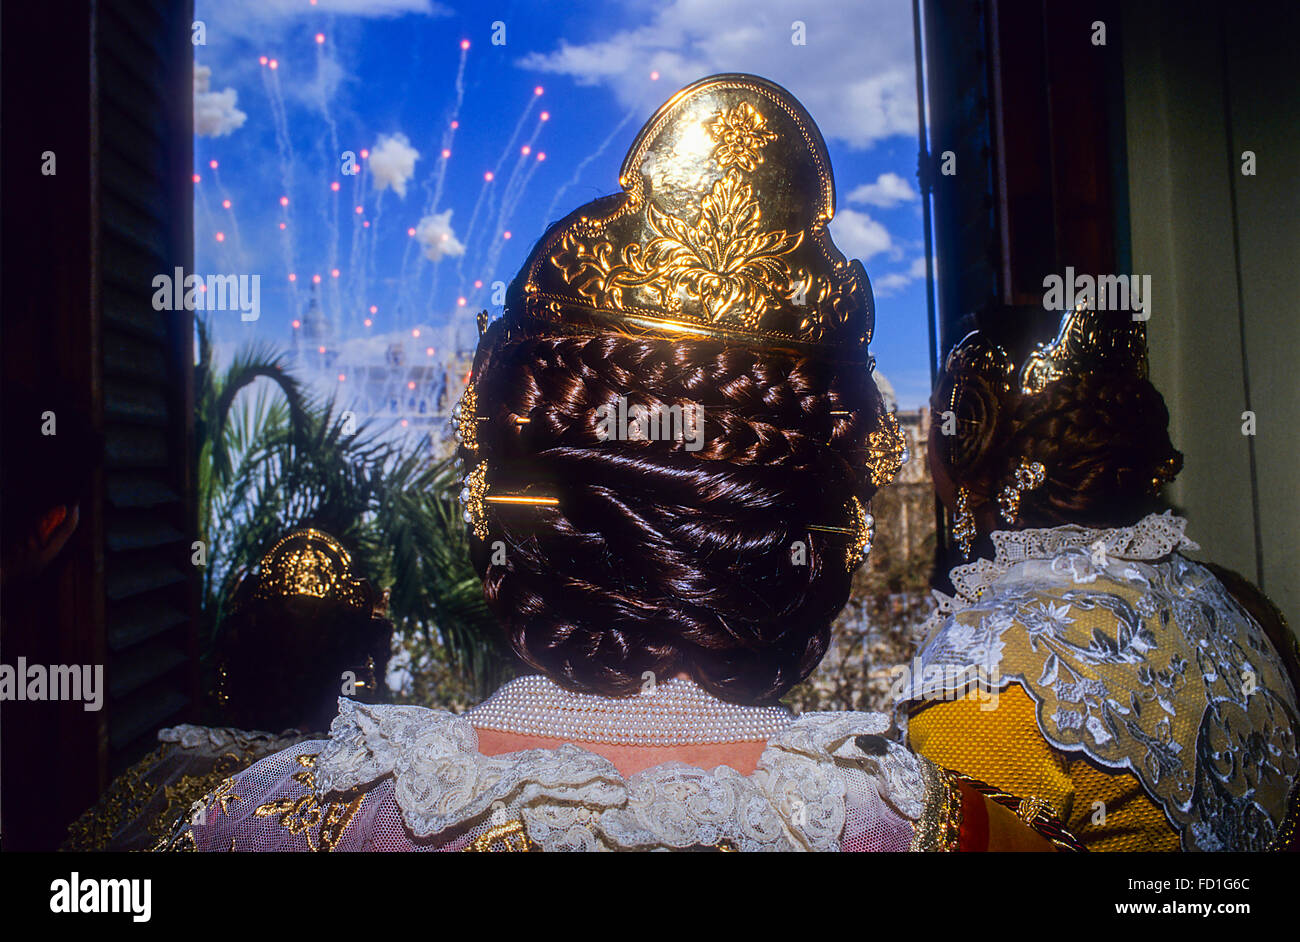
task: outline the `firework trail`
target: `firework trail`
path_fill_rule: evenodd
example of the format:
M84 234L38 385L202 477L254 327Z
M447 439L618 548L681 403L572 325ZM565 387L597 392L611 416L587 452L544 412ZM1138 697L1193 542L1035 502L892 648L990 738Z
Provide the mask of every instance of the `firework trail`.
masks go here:
M353 176L352 204L363 212L353 212L353 221L352 242L348 261L349 283L353 290L352 304L355 309L361 309L365 299L365 273L360 266L363 250L363 236L366 230L363 204L367 175L367 165L363 156L367 153L363 148L356 172Z
M458 258L457 271L457 281L459 285L464 285L464 258L470 253L477 231L476 226L485 195L491 194L490 186L500 174L501 168L512 151L525 123L541 93L539 86L521 114L492 171L484 174L484 182L477 200L463 241L467 251ZM493 194L488 211L489 218L495 206L495 198Z
M469 45L468 41L462 41L460 58L455 82L456 96L451 119L443 134L440 154L450 151L459 123L459 118L464 96L464 75ZM443 192L448 164L448 159L441 159L437 167L433 194L426 209L426 215L435 212Z
M368 284L375 265L376 250L379 242L380 223L382 219L382 213L386 189L379 191L375 201L374 211L371 217L370 236L368 240L363 240L363 254L360 275L363 287Z
M544 157L533 159L535 145L549 115L544 112L529 140L521 147L519 156L507 180L497 221L497 230L501 230L512 215L520 200L527 184L528 174L525 167L531 170L533 164Z
M294 233L290 196L293 190L293 173L294 155L282 90L278 78L278 60L261 57L263 83L267 94L273 120L283 191L280 201L282 208L281 245L287 271L291 274L290 287L291 302L294 313L298 310L298 298L296 280L292 278L295 268Z
M322 166L328 166L339 157L337 124L332 115L324 85L326 64L333 61L327 58L325 50L326 37L323 32L315 34L317 80L320 84L319 108L328 130L330 149L323 157ZM337 194L342 186L336 181L331 184L332 191L335 195L328 210L324 214L328 235L328 268L332 272L338 269L339 211L339 198ZM342 324L342 317L340 291L337 278L332 278L329 296L334 322ZM318 137L318 146L323 146L323 137Z
M481 187L472 212L464 241L466 250L462 255L458 256L456 273L458 285L464 283L464 260L471 250L471 240L477 224L477 220L480 214L488 187L492 184L492 180L487 179L485 174L485 180Z
M584 170L604 153L624 128L638 112L634 109L629 111L596 150L583 159L577 166L570 180L558 189L543 219L543 226L549 226L554 220L554 211L564 193L578 183Z
M530 101L510 138L507 142L492 172L494 180L500 178L502 169L517 140L523 124L543 90L540 85L534 88L534 97ZM497 188L492 188L488 193L487 217L489 221L497 210L496 200L498 192ZM526 146L530 149L540 130L540 123ZM480 238L491 240L497 233L490 230ZM502 206L509 188L509 184L502 193ZM547 113L543 112L543 122L550 117ZM515 171L520 165L517 161Z
M452 147L457 129L465 91L464 76L470 42L463 39L460 44L461 52L454 84L456 95L450 118L443 132L434 173L426 178L422 186L428 198L422 218L429 216L436 212L443 193ZM408 273L411 256L416 249L416 240L409 238L404 252L398 289L402 300L409 302L412 294L418 290L423 271L423 264L418 268L412 285ZM433 262L432 287L430 305L437 289L438 265ZM416 257L423 258L423 252Z
M233 252L238 261L238 269L245 272L248 268L248 260L244 248L235 210L229 192L221 179L219 172L219 163L214 159L209 162L209 167L212 173L212 177L222 201L222 207L228 211L226 216L229 220L230 242ZM207 204L205 195L203 198L205 209Z
M495 236L491 242L483 271L485 279L495 279L498 263L507 241L507 226L522 201L533 176L545 158L545 153L539 152L533 157L533 148L544 122L540 122L531 139L521 150L520 156L507 182L497 223Z

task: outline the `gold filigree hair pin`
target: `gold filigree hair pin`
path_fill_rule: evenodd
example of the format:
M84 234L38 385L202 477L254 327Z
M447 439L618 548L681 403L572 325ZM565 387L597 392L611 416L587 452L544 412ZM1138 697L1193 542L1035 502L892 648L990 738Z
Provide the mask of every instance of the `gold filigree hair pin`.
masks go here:
M847 571L851 572L865 562L872 548L874 537L874 518L857 497L853 497L844 505L849 517L849 527L817 525L808 525L807 529L811 531L842 534L850 537L845 556L845 563Z
M896 412L889 412L882 416L879 426L868 437L868 466L873 484L878 488L893 482L901 470L902 466L910 460L910 452L907 446L907 439L900 426Z
M466 477L459 498L464 507L462 518L477 539L486 540L489 534L487 504L541 507L556 507L559 503L557 498L531 495L489 494L487 480L487 460L477 464ZM846 535L851 538L845 554L846 569L851 572L865 561L872 547L874 536L874 519L857 497L852 497L845 507L849 517L848 527L813 525L808 526L808 530Z
M459 496L464 508L462 518L470 526L475 537L480 540L486 540L489 532L487 521L487 504L534 506L558 506L559 502L557 498L525 495L489 494L487 482L487 461L482 461L473 468L466 478Z
M472 380L467 383L461 398L451 412L454 435L458 443L468 451L475 452L479 449L478 434L478 423L487 421L489 417L477 415L478 401L476 387ZM522 416L513 416L512 420L517 427L530 424L530 418Z

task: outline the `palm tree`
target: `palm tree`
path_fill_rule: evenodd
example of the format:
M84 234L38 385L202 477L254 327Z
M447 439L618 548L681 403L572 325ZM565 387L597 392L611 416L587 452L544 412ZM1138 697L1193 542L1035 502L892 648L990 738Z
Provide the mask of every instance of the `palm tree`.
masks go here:
M469 542L457 495L463 483L455 457L429 464L409 454L391 470L390 485L376 515L376 529L384 534L391 552L390 571L406 577L394 580L390 604L395 620L400 613L409 628L418 626L420 642L409 647L410 654L435 662L441 649L450 663L457 666L474 701L481 698L515 673L514 661L501 644L496 623L484 600L481 582L470 561ZM444 689L455 684L445 681L427 686ZM416 691L426 685L416 678Z
M351 420L334 399L320 400L311 396L286 367L286 355L262 344L242 348L224 371L214 369L208 325L199 321L196 375L196 430L199 447L199 530L209 558L203 574L204 655L209 655L221 633L225 603L241 575L255 563L268 544L291 528L312 524L335 534L352 548L355 565L381 586L391 586L390 613L404 651L417 653L412 689L438 692L459 702L476 702L512 672L468 557L468 542L455 499L460 484L454 460L431 461L432 443L428 436L415 443L387 438L369 422ZM420 670L438 674L438 683L426 683Z

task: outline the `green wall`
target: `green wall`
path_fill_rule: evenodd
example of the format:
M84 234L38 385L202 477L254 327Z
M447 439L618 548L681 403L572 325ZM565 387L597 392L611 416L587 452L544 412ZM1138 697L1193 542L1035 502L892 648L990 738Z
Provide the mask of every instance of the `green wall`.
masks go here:
M1300 25L1291 4L1260 4L1284 11L1252 10L1255 4L1198 2L1149 2L1126 9L1121 26L1133 273L1152 275L1154 305L1148 326L1153 379L1171 408L1173 441L1186 457L1185 469L1168 493L1189 517L1188 534L1203 547L1199 557L1230 567L1258 583L1284 612L1294 632L1300 625L1300 500L1300 206ZM1240 429L1248 401L1257 418L1253 475L1249 440ZM1241 151L1256 153L1257 176L1241 175ZM1240 275L1234 251L1234 186Z

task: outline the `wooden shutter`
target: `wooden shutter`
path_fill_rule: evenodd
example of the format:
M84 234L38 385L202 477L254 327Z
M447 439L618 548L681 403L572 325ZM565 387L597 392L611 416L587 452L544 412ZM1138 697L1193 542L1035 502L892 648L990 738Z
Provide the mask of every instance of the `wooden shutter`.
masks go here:
M97 4L95 37L99 160L99 220L104 468L103 500L105 623L109 698L107 731L110 771L116 771L151 747L159 727L189 718L196 695L195 631L197 580L191 558L195 527L193 448L193 324L191 312L153 310L153 277L179 268L192 272L192 61L190 4L134 0Z

